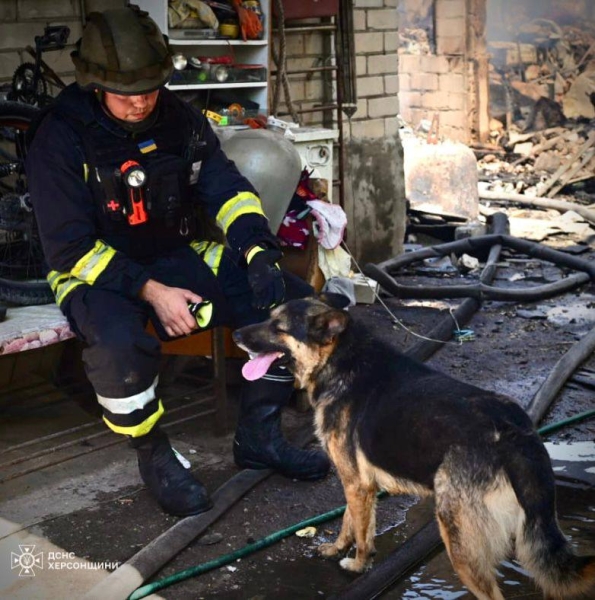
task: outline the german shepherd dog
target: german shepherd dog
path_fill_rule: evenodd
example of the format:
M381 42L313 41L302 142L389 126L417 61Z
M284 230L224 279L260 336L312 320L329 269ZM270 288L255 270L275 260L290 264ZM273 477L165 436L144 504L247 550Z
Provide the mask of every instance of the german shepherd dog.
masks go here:
M236 330L233 337L238 346L254 357L243 369L247 379L262 377L273 362L286 366L295 376L297 386L306 390L314 410L316 434L334 463L348 502L337 541L321 545L318 552L327 558L342 554L356 543L355 558L343 558L339 563L346 570L360 572L366 568L374 551L376 493L381 489L393 494L435 495L435 514L450 560L461 580L478 599L503 600L494 574L499 563L513 553L550 599L582 597L595 598L595 556L577 557L558 526L555 509L555 482L549 457L527 414L510 399L459 381L407 356L374 337L344 310L344 298L333 293L315 298L293 300L272 310L269 320Z

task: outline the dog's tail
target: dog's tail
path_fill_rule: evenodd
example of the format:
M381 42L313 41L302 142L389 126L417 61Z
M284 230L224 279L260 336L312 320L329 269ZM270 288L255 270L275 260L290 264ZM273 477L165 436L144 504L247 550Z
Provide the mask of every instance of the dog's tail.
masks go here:
M548 598L556 599L587 598L595 598L595 556L577 556L559 527L556 515L555 498L555 482L548 453L540 442L525 441L525 447L520 455L510 453L505 469L525 517L519 519L516 537L516 554L519 561L533 576Z

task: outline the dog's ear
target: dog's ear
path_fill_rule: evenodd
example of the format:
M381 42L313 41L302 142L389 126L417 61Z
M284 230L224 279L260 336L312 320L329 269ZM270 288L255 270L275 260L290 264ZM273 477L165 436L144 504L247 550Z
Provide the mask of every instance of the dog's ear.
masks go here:
M344 331L350 318L348 314L341 310L330 310L312 318L310 330L310 334L317 343L324 344L331 343L337 335Z
M330 292L324 292L319 294L317 298L322 302L326 304L332 308L339 309L343 309L350 305L350 299L346 296L342 294L338 293Z

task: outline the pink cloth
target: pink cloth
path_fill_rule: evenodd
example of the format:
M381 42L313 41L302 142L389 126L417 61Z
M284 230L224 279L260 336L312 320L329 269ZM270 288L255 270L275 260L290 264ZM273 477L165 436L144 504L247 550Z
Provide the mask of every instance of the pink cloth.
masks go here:
M344 237L344 233L347 223L347 218L343 209L338 205L319 200L310 200L305 203L312 208L312 214L315 219L315 233L318 241L323 248L332 250L339 246Z

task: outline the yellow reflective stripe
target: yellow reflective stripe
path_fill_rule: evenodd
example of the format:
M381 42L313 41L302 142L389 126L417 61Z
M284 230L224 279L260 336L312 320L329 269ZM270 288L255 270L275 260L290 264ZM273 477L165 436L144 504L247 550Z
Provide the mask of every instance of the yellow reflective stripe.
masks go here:
M246 260L249 265L251 261L254 256L260 252L264 251L264 248L263 248L259 246L255 246L247 253L246 258Z
M224 249L224 245L215 242L201 241L194 241L189 244L195 252L200 256L211 269L213 273L217 276Z
M75 265L71 272L72 275L86 283L93 285L98 277L102 274L116 253L116 251L101 240L97 240L92 250L86 253Z
M46 278L53 292L55 293L58 286L61 282L70 275L67 273L63 273L55 271L51 271L47 274Z
M245 214L258 214L266 218L262 208L261 203L257 196L250 192L242 192L237 195L225 203L219 211L216 217L217 223L226 235L229 228L237 218Z
M112 423L104 416L103 419L104 421L110 429L117 433L130 436L136 438L148 434L157 422L165 412L161 401L160 400L158 410L138 425L132 426L119 426Z
M89 174L89 167L87 163L84 163L83 166L83 174L85 183L88 182Z
M84 284L84 282L74 277L72 277L70 273L62 273L55 271L50 271L47 276L47 280L56 299L56 303L60 306L68 294L69 294L77 287Z
M68 295L77 287L85 283L81 281L73 278L64 285L60 287L59 292L55 293L57 305L60 307L66 297Z

